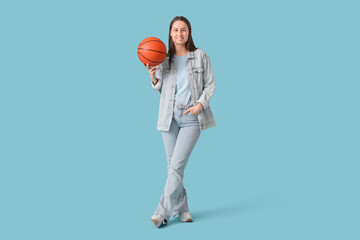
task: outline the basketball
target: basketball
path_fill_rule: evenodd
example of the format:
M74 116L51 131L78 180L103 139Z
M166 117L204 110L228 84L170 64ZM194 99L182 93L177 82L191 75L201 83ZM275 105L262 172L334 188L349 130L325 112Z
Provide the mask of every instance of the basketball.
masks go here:
M155 66L160 64L165 60L166 56L166 47L164 43L159 39L155 37L148 37L141 41L138 47L137 53L139 58L142 63L146 65L148 62L150 66Z

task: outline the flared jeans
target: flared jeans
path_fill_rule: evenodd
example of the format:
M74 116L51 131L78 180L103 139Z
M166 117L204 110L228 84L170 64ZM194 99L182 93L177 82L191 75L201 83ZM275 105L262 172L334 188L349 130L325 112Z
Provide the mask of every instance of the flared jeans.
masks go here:
M189 112L184 115L184 112L193 105L184 105L174 102L174 109L171 126L169 131L161 131L162 136L165 148L167 163L168 174L165 186L156 210L153 214L162 216L168 220L172 216L174 216L184 211L189 211L186 191L183 184L184 171L192 151L200 135L200 128L198 118L197 116L193 115Z

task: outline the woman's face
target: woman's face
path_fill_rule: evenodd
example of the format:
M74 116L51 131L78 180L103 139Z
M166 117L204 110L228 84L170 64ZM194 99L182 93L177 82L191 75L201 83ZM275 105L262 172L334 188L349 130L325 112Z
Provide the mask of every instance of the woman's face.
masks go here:
M178 20L173 23L170 34L175 45L185 45L186 41L187 42L189 34L189 30L186 23L184 21Z

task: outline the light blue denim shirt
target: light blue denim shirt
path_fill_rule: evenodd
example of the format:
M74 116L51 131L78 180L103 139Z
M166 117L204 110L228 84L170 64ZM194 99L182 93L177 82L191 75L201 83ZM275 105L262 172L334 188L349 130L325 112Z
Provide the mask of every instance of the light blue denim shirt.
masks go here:
M196 49L195 51L189 53L186 63L186 71L191 94L191 98L194 105L197 105L198 102L202 104L204 108L199 112L198 118L200 125L200 130L204 130L208 128L213 127L216 125L210 106L209 102L215 90L215 85L214 76L210 62L210 59L204 51L200 49ZM159 64L159 69L156 73L156 76L159 80L155 86L151 83L150 83L153 88L160 93L160 99L157 129L160 131L169 131L172 120L175 93L177 69L174 60L172 63L170 69L169 64L169 59L167 56L163 63Z

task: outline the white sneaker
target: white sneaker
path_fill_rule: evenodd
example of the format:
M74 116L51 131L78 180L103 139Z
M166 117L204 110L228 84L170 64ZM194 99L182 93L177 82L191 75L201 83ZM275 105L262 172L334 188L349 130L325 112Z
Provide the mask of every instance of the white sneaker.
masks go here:
M162 225L167 223L167 220L163 217L160 215L153 215L151 218L152 222L153 221L157 228L158 228Z
M191 222L193 221L191 216L189 212L186 211L179 214L179 220L183 222Z

